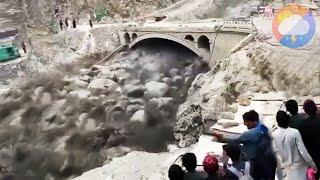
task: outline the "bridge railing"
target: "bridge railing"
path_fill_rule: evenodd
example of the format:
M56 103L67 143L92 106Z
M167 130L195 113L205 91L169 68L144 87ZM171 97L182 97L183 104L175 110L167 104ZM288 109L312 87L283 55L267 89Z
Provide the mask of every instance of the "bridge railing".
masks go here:
M228 20L223 20L222 24L222 28L227 29L232 29L236 31L238 30L239 31L248 31L252 32L254 30L253 25L252 19L237 20L227 19Z

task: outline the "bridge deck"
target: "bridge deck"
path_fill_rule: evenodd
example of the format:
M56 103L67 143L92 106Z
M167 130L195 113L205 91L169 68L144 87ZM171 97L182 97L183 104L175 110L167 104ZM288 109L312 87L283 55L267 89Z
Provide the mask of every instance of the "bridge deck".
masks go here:
M212 20L210 21L187 22L165 22L149 23L145 23L140 25L136 23L134 24L124 24L121 28L122 31L126 31L147 32L158 32L179 33L187 32L196 33L210 33L222 31L223 32L229 31L232 32L247 33L251 33L253 29L252 22L249 20Z

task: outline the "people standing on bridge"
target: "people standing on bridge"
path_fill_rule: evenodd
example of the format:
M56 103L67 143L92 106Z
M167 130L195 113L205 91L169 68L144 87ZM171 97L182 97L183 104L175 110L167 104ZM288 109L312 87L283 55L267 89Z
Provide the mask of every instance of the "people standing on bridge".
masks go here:
M87 16L87 18L89 22L90 27L93 28L93 22L92 22L90 13L88 13Z
M27 53L27 49L25 43L23 41L21 44L22 49L25 54Z
M65 19L65 25L68 29L69 24L67 16Z
M61 31L63 31L63 22L61 18L59 21Z
M278 170L283 171L280 173L282 177L278 177L278 179L283 179L284 176L289 180L293 179L298 180L303 180L307 179L307 171L308 167L313 167L311 168L317 169L315 164L308 152L302 140L302 138L298 130L289 127L290 121L290 117L285 111L280 111L276 114L276 118L279 128L275 130L273 134L274 140L274 147L277 152L278 156L279 165Z
M93 23L91 19L89 19L89 23L91 28L93 28Z
M73 12L72 14L71 12L70 17L72 20L72 28L76 28L76 22Z
M290 113L291 117L290 115L290 120L289 127L293 128L298 129L303 120L303 118L301 114L298 114L298 105L297 101L290 99L292 100L288 100L285 104L286 110Z
M300 125L298 130L300 131L303 141L308 151L311 156L317 167L317 169L320 169L320 141L315 139L316 138L320 137L320 118L318 114L317 116L317 107L314 101L313 101L309 99L304 102L303 108L305 112L308 116L306 119L304 119ZM316 178L319 179L320 175L320 174L319 170L316 175Z
M77 25L76 24L76 20L74 18L72 21L73 28L75 29Z

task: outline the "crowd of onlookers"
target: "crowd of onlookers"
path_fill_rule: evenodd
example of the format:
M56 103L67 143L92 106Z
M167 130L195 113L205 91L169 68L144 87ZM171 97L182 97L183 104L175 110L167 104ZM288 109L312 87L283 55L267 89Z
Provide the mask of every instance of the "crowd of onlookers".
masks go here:
M215 133L213 135L219 140L227 143L223 146L223 155L219 157L209 153L204 159L202 165L204 171L197 171L197 159L194 153L187 153L181 156L182 163L182 167L174 163L169 169L168 174L170 180L222 180L226 179L235 180L239 179L244 180L272 180L276 178L280 179L297 180L314 180L319 179L320 173L316 170L320 169L320 140L316 139L320 137L320 116L317 112L317 107L314 101L310 100L306 100L303 105L304 114L298 114L298 103L294 100L290 100L285 103L286 111L279 110L276 115L277 126L269 130L259 119L259 114L253 110L243 114L244 125L248 127L248 131L243 133L239 138L232 140L224 138L223 135Z

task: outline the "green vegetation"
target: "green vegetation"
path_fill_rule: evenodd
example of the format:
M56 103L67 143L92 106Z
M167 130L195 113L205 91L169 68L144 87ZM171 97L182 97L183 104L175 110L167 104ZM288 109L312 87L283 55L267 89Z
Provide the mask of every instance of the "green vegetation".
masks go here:
M102 20L102 18L109 16L109 12L104 8L98 8L96 11L95 9L96 19L98 22Z

